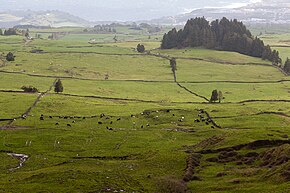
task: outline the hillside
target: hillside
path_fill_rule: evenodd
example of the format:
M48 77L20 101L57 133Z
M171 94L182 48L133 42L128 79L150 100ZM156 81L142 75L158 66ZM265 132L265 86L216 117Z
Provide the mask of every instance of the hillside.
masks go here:
M69 27L82 27L87 26L91 23L83 19L64 12L58 11L37 11L39 12L33 11L12 11L10 12L6 12L0 13L0 26L3 27L12 27L16 25L28 25L41 26L62 27L64 26Z
M151 20L150 23L167 24L167 25L176 24L184 24L187 20L191 18L200 17L204 16L207 20L214 20L215 18L219 18L226 17L230 19L237 19L242 21L246 23L267 23L282 24L286 23L290 24L290 5L288 1L284 0L272 1L265 0L259 3L254 3L238 8L211 8L197 9L189 13L169 17L165 17L157 19Z
M29 33L41 33L43 38L24 42L21 36L0 36L0 48L4 55L12 51L16 56L15 61L6 62L0 69L0 102L1 106L0 123L0 192L18 193L23 192L75 192L162 193L177 192L181 193L196 192L200 193L217 192L235 193L254 192L269 192L282 193L289 192L290 170L289 163L290 137L290 78L269 62L264 60L233 52L191 48L158 50L163 32L151 37L141 31L132 31L129 27L122 29L125 34L118 34L118 42L114 41L115 34L65 33L70 29L64 28L56 29L67 35L60 39L50 40L45 35L49 29L31 29ZM214 88L222 92L221 102L208 103ZM60 78L64 89L61 93L55 93L54 84ZM267 36L267 40L286 41L290 39L289 34L282 37ZM135 49L138 44L144 44L149 52L140 54ZM38 89L40 93L24 92L22 86L32 86ZM170 64L175 57L177 71L172 72ZM94 38L99 43L90 45L87 41ZM43 50L41 53L32 51L36 49Z

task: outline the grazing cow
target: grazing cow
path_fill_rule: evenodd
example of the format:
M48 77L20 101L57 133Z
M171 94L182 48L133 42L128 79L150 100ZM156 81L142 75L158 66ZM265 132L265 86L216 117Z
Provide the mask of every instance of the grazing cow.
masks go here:
M175 114L172 114L172 116L175 116Z
M111 121L110 124L113 124L113 121Z
M113 129L107 126L106 129L112 131Z
M149 124L145 125L148 127L151 125Z
M73 120L72 123L75 123L77 121Z
M206 125L209 125L209 122L206 122Z
M100 118L102 118L106 115L102 113L100 116Z
M169 109L165 111L168 113L171 111Z
M121 119L122 118L118 118L117 121L120 121Z
M43 122L44 118L43 115L42 117L41 115L40 120L42 120Z
M69 124L66 125L69 127L71 127L71 125Z
M195 122L199 123L200 121L201 120L197 119L193 122Z
M212 126L210 127L213 129L216 127Z
M52 116L49 116L50 119L52 119Z
M66 117L65 115L64 119L68 119L67 115Z
M59 123L55 123L55 125L59 125Z
M87 118L85 117L83 117L83 120Z
M131 118L135 118L135 114L134 116L132 113Z
M102 122L98 122L99 125L104 124Z
M141 128L142 129L145 127L142 125Z

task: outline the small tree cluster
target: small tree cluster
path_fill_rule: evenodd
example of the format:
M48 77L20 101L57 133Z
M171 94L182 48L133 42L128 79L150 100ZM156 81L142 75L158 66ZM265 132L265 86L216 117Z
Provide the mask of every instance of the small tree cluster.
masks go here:
M221 102L224 98L222 92L217 90L213 90L212 93L210 101L210 103L214 103L218 101L220 104Z
M18 30L14 28L9 28L9 29L4 31L4 35L6 36L13 35L19 35Z
M30 86L22 86L21 89L25 92L30 93L34 93L38 92L38 89L36 87Z
M283 68L285 72L289 74L290 72L290 62L289 58L287 58L284 65L284 68Z
M0 31L0 35L3 35L3 32L1 28Z
M9 61L14 61L15 59L15 57L13 53L11 52L9 52L6 56L6 60Z
M55 86L54 90L56 93L60 93L63 92L63 87L62 83L60 79L59 78L55 84Z
M137 51L140 53L144 53L145 51L145 46L140 44L138 44L137 47Z

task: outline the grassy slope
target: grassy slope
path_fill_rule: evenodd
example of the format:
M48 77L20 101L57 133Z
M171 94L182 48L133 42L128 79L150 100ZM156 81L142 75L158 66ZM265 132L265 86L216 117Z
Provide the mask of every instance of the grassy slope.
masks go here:
M30 158L21 169L9 173L8 169L16 166L17 161L4 153L0 153L1 160L0 169L0 193L8 189L12 192L32 192L36 190L51 192L98 192L112 190L131 192L156 192L160 177L173 176L180 179L183 175L186 162L185 146L192 146L213 136L218 136L224 139L218 143L209 144L203 148L219 148L251 142L260 139L285 139L281 136L289 133L289 118L273 114L264 115L260 112L278 112L290 115L289 103L273 102L235 103L250 99L270 100L289 99L289 83L185 83L183 82L218 81L234 80L246 82L251 81L276 81L288 78L272 67L266 66L218 64L219 62L242 63L269 63L253 58L234 53L211 51L199 49L186 50L167 50L161 52L171 56L196 57L212 60L212 62L177 60L177 78L189 89L209 98L212 88L224 91L225 102L233 102L226 104L203 104L203 100L192 95L174 84L168 61L150 56L114 56L90 54L83 55L78 53L62 54L57 52L91 52L136 54L132 49L137 42L106 44L102 46L86 47L90 35L70 35L61 40L54 41L38 40L25 46L18 37L0 37L5 44L0 44L4 51L12 49L17 51L17 60L0 69L2 70L44 75L73 76L90 80L63 79L64 94L99 96L119 99L119 100L58 95L51 93L42 98L26 120L18 120L13 123L15 130L0 130L0 150L10 150L15 152L28 154ZM265 192L269 191L284 192L290 183L278 183L270 179L261 180L261 175L266 172L266 168L247 177L240 174L249 167L226 164L208 163L206 154L202 159L202 165L198 174L204 181L193 181L187 184L193 191L202 192L216 191L233 192ZM46 91L55 78L7 74L1 73L0 90L18 90L23 85L34 85L42 91ZM37 95L10 93L1 93L3 118L20 116L34 101ZM203 123L193 123L197 116L199 108L205 108L224 129L212 129ZM130 156L128 160L75 159L76 156ZM88 118L61 119L56 117L51 119L47 116L88 116L99 115L103 113L109 115L109 119L96 117ZM32 48L41 48L50 53L40 55L28 53ZM217 179L215 176L218 172L232 170L229 175ZM156 111L148 116L140 114L148 109ZM147 48L155 48L158 43L149 41ZM143 100L153 102L124 101L125 98ZM241 183L237 185L229 182L233 179L240 179ZM152 82L120 81L121 80L135 80L158 81ZM105 73L109 74L109 81L103 81ZM9 47L9 43L21 44L22 46ZM169 112L157 111L162 109L176 109ZM114 127L115 131L107 131L106 126ZM45 116L44 121L38 120L41 114ZM182 123L178 121L181 117L186 117ZM143 37L134 36L139 42ZM95 35L101 40L104 35ZM192 130L195 133L183 132ZM132 113L137 117L131 117ZM66 125L71 123L72 127Z

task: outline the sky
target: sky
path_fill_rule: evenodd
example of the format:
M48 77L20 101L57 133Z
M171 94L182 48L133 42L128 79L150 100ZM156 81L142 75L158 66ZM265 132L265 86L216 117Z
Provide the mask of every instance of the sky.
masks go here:
M67 12L91 21L121 21L144 20L152 19L167 16L172 16L183 13L186 13L198 8L219 7L226 7L231 8L243 6L252 3L263 1L261 0L0 0L0 11L15 10L58 10Z

